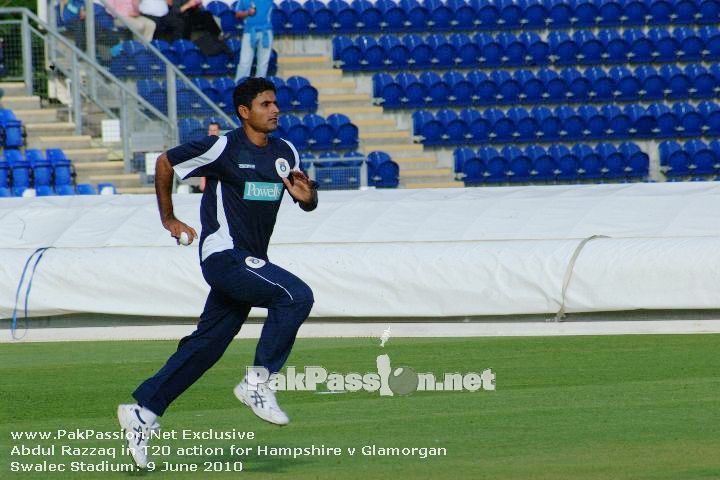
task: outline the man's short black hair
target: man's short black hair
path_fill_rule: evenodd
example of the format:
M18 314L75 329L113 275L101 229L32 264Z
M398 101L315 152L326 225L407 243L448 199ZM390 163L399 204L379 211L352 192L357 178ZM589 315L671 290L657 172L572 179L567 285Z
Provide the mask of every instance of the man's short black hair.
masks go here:
M276 93L275 85L270 81L261 77L250 77L237 85L233 93L233 100L235 109L235 113L238 113L238 107L242 105L250 109L252 101L255 98L262 92L269 91Z

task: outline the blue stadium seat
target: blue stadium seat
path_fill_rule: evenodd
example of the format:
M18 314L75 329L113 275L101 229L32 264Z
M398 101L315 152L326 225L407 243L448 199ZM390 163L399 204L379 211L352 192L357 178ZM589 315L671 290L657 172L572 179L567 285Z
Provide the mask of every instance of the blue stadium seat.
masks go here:
M522 86L522 90L519 96L524 102L533 103L541 102L544 100L543 95L545 92L545 87L542 81L536 77L536 76L531 70L517 70L512 74L515 81Z
M287 19L289 26L286 25L287 33L294 35L302 35L310 33L310 26L311 18L310 14L300 3L295 0L282 0L276 8L278 8L283 11Z
M553 63L560 65L572 65L577 63L577 55L579 50L578 46L566 31L552 31L548 36L548 41L552 57Z
M450 6L440 0L423 0L422 5L428 13L428 19L426 24L428 29L434 31L446 31L451 28L453 19L453 11Z
M560 120L562 127L560 134L564 139L573 140L578 140L582 139L586 128L582 117L572 108L568 106L561 106L556 108L554 112L556 117Z
M335 22L335 16L332 10L324 3L318 0L307 0L304 4L304 9L307 15L304 19L298 12L297 17L290 17L290 22L294 24L295 20L303 22L309 20L307 26L310 32L317 34L329 34L333 32L333 25ZM356 2L362 2L362 0L355 0L352 5L356 5ZM358 7L353 8L364 6L363 3L358 3ZM369 28L367 31L378 31Z
M75 195L75 187L72 185L59 185L61 186L56 186L55 189L56 194L60 196L64 196Z
M685 27L679 27L672 30L672 35L678 43L680 48L678 52L678 60L686 62L691 61L698 61L703 59L703 53L705 46L703 39L699 36L695 30Z
M602 177L603 169L603 161L601 156L587 144L581 143L573 146L571 151L579 160L577 171L579 178L585 180L595 180Z
M344 36L337 36L332 39L333 51L333 61L345 70L359 70L363 57L363 53L360 48L356 45L351 38Z
M431 67L434 53L432 48L427 44L423 38L418 35L412 34L403 37L402 42L410 53L410 57L407 62L414 68Z
M715 75L701 64L689 64L684 69L685 73L691 80L690 94L694 98L709 98L715 96L715 90L718 85Z
M507 111L508 118L513 122L515 129L513 136L520 141L531 141L536 139L539 129L539 127L536 121L524 107L513 107Z
M660 160L660 165L666 167L665 175L669 177L682 176L687 176L691 174L690 166L691 160L688 151L687 153L677 141L666 141L659 144Z
M599 155L602 160L603 165L602 172L604 178L609 179L624 179L627 175L627 164L624 156L613 144L607 143L600 143L595 148L595 152Z
M704 49L703 56L707 59L712 59L716 60L720 58L720 30L716 25L708 26L703 27L699 30L699 34L704 44Z
M626 29L623 33L623 37L629 47L628 60L632 63L649 63L653 61L654 44L644 33L641 29Z
M578 47L577 60L580 64L593 65L602 63L605 50L603 42L590 31L586 30L578 30L573 35L573 40Z
M78 184L76 187L76 193L79 195L95 195L98 193L95 187L91 184Z
M4 160L0 160L0 189L8 189L10 182L10 166L8 162Z
M25 157L26 161L30 163L33 166L39 163L42 163L48 161L45 157L40 149L25 149Z
M40 186L50 186L52 182L53 168L49 160L44 162L38 162L31 166L33 174L34 183L33 183L36 189Z
M544 65L549 63L550 45L545 41L535 32L523 32L518 37L519 41L524 44L527 52L525 58L525 64Z
M407 16L407 22L410 23L405 26L412 31L422 32L427 31L430 14L426 8L416 0L399 0L399 5L405 12Z
M0 109L0 131L4 131L4 138L0 145L10 149L18 148L24 145L23 127L21 121L16 118L14 112L9 109Z
M532 115L535 119L540 129L538 136L542 138L543 141L550 141L560 139L560 131L562 127L560 120L548 107L538 106L531 110Z
M402 69L407 67L410 56L410 52L406 46L402 44L396 35L384 35L378 39L379 46L383 49L386 68L398 69Z
M589 79L581 74L576 68L565 68L560 72L560 76L567 86L568 89L566 95L569 100L573 102L584 102L588 101L590 97L590 93L592 89L592 85Z
M637 67L634 71L635 76L638 78L642 86L639 92L643 100L659 100L665 97L666 84L663 78L653 66L645 65L646 66Z
M718 160L714 152L703 142L699 140L690 140L684 144L684 148L688 153L692 163L688 166L694 175L708 175L715 174L717 170L716 167Z
M662 137L675 136L677 132L676 128L678 124L676 117L667 105L656 103L649 106L647 112L655 118L657 123L655 134L656 137Z
M427 101L430 105L437 106L445 106L449 101L449 97L451 92L449 86L436 72L424 72L419 76L419 80L425 87L428 94Z
M521 66L525 64L528 53L526 45L517 37L513 33L507 32L502 32L496 37L502 47L504 54L502 58L502 64L510 66Z
M502 149L502 154L507 165L507 177L510 182L530 182L532 175L532 161L521 149L515 146L507 146Z
M648 31L649 38L653 42L655 51L653 53L654 61L663 62L671 62L677 60L679 45L675 38L673 38L665 28L654 28Z
M200 121L194 118L181 118L178 123L179 134L181 143L185 143L194 140L198 140L203 138L207 135L207 131L203 127Z
M219 102L219 94L217 90L208 79L201 77L195 77L190 81L205 95L214 103ZM202 99L198 94L193 91L190 92L192 114L198 115L206 115L213 111L211 105Z
M624 7L624 13L625 19L623 23L626 25L644 25L651 17L649 11L649 2L646 0L626 0Z
M56 188L65 185L72 185L76 174L70 160L64 159L58 159L53 162L53 180Z
M17 163L13 163L9 162L11 171L11 186L16 196L20 196L23 190L30 187L31 183L32 171L30 164L24 161Z
M667 87L665 91L667 99L684 99L690 97L691 80L682 69L675 65L665 65L660 68L659 73L662 76Z
M476 22L480 23L477 17L476 12L471 3L464 0L447 0L447 6L452 10L452 16L451 25L453 29L464 30L473 30L476 26Z
M230 77L221 77L215 79L212 84L214 88L218 93L218 105L226 112L230 112L234 113L233 94L236 84Z
M554 159L557 165L556 176L557 180L566 181L576 180L578 177L578 168L580 159L565 146L557 144L552 144L548 150L548 152Z
M544 68L537 71L537 78L545 85L543 97L547 101L554 103L566 101L568 88L564 81L559 76L555 70Z
M468 126L457 114L454 110L448 109L440 109L435 115L435 119L442 124L443 130L444 132L441 137L443 143L456 144L460 143L464 141L468 132Z
M464 164L469 160L478 158L476 152L472 149L468 147L463 147L459 148L456 148L453 152L454 171L456 179L460 179L462 174L464 170ZM0 185L2 185L1 181Z
M397 83L398 83L403 91L403 96L400 101L407 107L423 107L430 97L426 87L413 73L401 73L396 78Z
M498 40L492 36L486 33L477 33L472 38L474 43L478 45L480 49L480 53L479 62L485 66L501 66L504 53L502 46Z
M626 40L614 29L602 30L598 33L597 37L603 45L603 54L602 56L606 63L626 63L628 60L628 55L630 52L630 46Z
M174 41L172 44L173 49L177 52L180 62L178 66L184 74L190 76L199 75L203 73L203 66L206 60L205 57L196 45L188 40L180 39Z
M593 105L583 105L578 108L578 113L582 118L586 129L583 132L584 136L592 138L604 138L607 134L608 125L606 117Z
M461 34L455 33L450 36L448 40L456 51L456 62L458 67L473 67L478 64L481 53L479 46L475 44L467 34Z
M359 135L357 126L352 123L346 115L336 113L328 116L326 122L331 126L334 131L334 142L338 148L349 150L357 148Z
M636 135L642 137L651 137L657 126L656 120L642 105L636 104L630 104L623 107L623 112L630 120L632 126L630 127L629 132L632 135Z
M3 158L11 167L17 164L29 164L23 157L21 152L17 149L5 149L3 152Z
M362 32L380 32L383 30L384 20L382 9L368 0L352 0L351 7L357 12L359 12L358 27Z
M137 81L138 93L154 107L163 113L167 113L167 99L166 90L158 81L150 79L141 79Z
M406 13L394 0L378 0L375 4L382 14L383 21L381 22L381 26L385 31L400 32L404 31L409 25L409 21Z
M545 182L554 181L556 176L557 164L553 158L542 146L536 145L532 145L526 148L526 155L531 159L533 166L531 173L533 180Z
M221 29L224 33L233 34L237 33L236 29L237 21L233 10L230 9L228 4L221 1L215 0L207 4L205 8L215 17L219 20Z
M316 88L312 86L306 78L298 76L292 76L287 79L286 85L292 91L292 105L293 109L304 111L313 112L317 111L318 101L318 92Z
M623 12L623 0L605 0L599 2L599 13L600 15L599 26L620 26L622 22Z
M487 141L490 137L492 127L490 123L478 110L472 109L463 109L460 113L460 118L468 125L469 133L474 143L479 143Z
M499 11L499 15L498 23L502 28L514 30L520 28L522 23L522 17L523 15L522 6L512 0L499 0L497 3Z
M363 35L356 38L355 43L362 53L362 59L360 63L362 70L377 70L385 68L387 58L386 57L384 49L378 44L374 37Z
M630 130L632 127L632 120L618 107L614 105L603 105L600 112L607 118L608 124L608 133L613 137L620 138L624 138L630 135Z
M444 132L444 127L441 122L436 119L433 114L425 110L420 110L413 113L413 129L414 135L422 137L422 143L428 145L432 145L441 143Z
M677 103L672 105L672 110L679 122L679 127L676 129L680 135L687 136L694 136L699 135L703 132L704 120L703 115L696 110L694 106L686 102Z
M640 92L642 88L642 85L640 81L631 70L624 66L617 66L611 68L608 73L610 77L615 85L614 97L618 100L624 101L637 100L640 98Z
M477 17L476 25L477 25L482 29L488 30L493 30L501 27L500 21L500 11L496 2L489 0L477 0L471 3L474 7Z
M489 108L484 111L483 115L488 121L491 127L490 137L494 139L497 142L506 142L513 139L513 135L515 131L515 126L511 119L507 117L503 111L497 108Z
M387 153L379 151L374 151L369 153L367 157L368 173L368 185L380 188L394 188L398 186L399 180L399 167L397 163L393 161Z
M285 130L287 138L299 149L309 148L311 146L315 149L315 142L310 142L313 137L313 130L305 122L305 118L301 119L293 115L285 115L280 117L281 119L286 118L285 123ZM324 130L330 138L328 141L331 147L332 143L332 129L327 125L328 128Z
M479 70L475 70L468 73L466 77L473 85L475 93L473 97L474 103L485 104L493 104L497 102L497 96L499 93L497 86L494 81L489 78L486 73Z
M442 79L449 89L448 102L454 105L468 105L472 103L474 91L472 83L461 74L455 71L443 73Z
M703 124L708 127L705 130L705 134L714 135L712 136L720 135L720 107L717 103L709 101L703 101L698 106L697 110L703 118Z
M332 126L322 116L315 114L306 114L303 118L303 125L306 126L310 133L310 138L309 142L311 149L315 150L332 149L335 145L335 132Z
M554 29L566 28L571 26L574 13L571 3L565 0L545 0L544 3L546 9L549 15L549 23L548 27Z
M522 89L522 85L516 80L505 70L496 70L491 73L490 78L496 86L497 92L496 101L502 103L514 103L519 100Z
M599 1L591 0L572 0L574 15L574 24L578 27L593 27L597 25L601 18L600 16Z
M435 67L447 68L451 68L455 66L458 57L458 53L454 46L450 43L446 37L441 35L433 34L428 36L425 40L434 53L431 61Z
M37 185L35 186L36 196L38 197L51 196L55 194L55 193L53 189L50 185Z
M487 183L503 183L507 181L507 173L508 167L504 158L495 148L489 147L483 147L478 150L479 157L485 167L485 171L483 172L484 182Z
M706 24L717 24L720 20L720 3L716 0L700 0L699 12L700 16L699 19L699 23Z

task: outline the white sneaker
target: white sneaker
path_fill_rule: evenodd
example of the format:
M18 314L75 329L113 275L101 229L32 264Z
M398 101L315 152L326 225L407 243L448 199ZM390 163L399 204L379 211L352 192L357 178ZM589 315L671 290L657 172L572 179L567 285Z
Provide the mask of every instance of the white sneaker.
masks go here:
M267 422L279 425L288 425L289 419L285 412L278 406L274 391L265 383L261 383L257 385L256 389L251 390L247 382L247 377L234 388L234 395L244 404L250 407L254 414Z
M126 440L128 448L136 464L141 468L146 468L148 463L147 448L150 437L150 431L160 430L160 426L156 420L150 425L141 415L143 409L138 404L122 404L118 406L117 414L119 422Z

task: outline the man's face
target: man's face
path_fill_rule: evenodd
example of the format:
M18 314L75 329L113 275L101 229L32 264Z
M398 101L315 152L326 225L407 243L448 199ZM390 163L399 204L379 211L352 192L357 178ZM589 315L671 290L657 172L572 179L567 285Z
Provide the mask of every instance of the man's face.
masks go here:
M252 101L250 110L243 106L239 106L239 113L244 122L248 124L253 130L263 133L270 133L276 130L278 126L278 120L279 110L276 99L275 92L268 90L257 95Z
M213 123L208 126L208 136L219 136L220 132L220 127L216 124Z

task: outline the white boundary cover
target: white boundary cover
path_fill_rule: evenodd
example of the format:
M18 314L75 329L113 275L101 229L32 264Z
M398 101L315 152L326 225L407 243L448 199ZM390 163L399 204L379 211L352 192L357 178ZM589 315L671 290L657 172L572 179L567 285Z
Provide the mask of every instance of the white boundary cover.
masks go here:
M409 190L321 192L319 209L307 214L287 199L281 208L270 252L271 260L301 277L315 290L314 317L432 317L519 314L555 314L561 307L563 286L572 257L581 241L596 234L608 237L590 240L578 254L566 292L565 309L568 313L641 309L720 309L720 183L683 183ZM200 314L208 289L199 270L197 246L179 247L160 224L154 195L124 196L120 195L0 199L0 318L11 318L23 266L37 248L48 247L34 274L28 304L29 316L84 312L107 314L192 317ZM199 195L174 196L177 217L199 228ZM29 275L25 277L18 304L21 314Z

